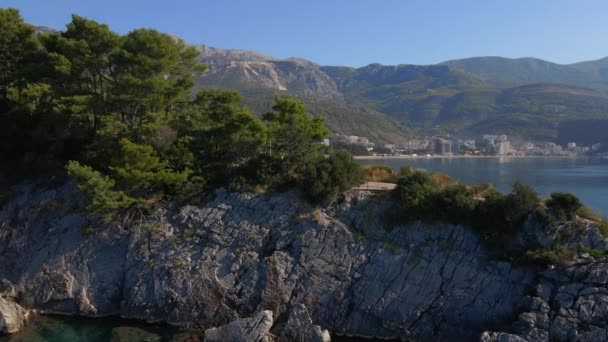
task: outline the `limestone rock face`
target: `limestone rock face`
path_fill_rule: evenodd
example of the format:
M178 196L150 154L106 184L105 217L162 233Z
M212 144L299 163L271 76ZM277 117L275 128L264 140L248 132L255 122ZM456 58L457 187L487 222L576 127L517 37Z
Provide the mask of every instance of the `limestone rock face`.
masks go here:
M519 318L513 323L510 334L488 332L483 335L482 341L556 341L560 342L573 341L608 341L608 264L608 260L590 260L580 259L570 266L563 268L557 268L541 273L538 283L530 296L523 297L519 304Z
M464 226L415 224L385 228L381 217L386 203L363 192L349 194L344 201L323 209L312 209L293 193L262 195L216 191L204 205L165 208L139 220L121 218L111 225L91 227L82 208L82 200L67 186L44 191L32 186L22 186L15 198L0 209L0 284L10 284L11 298L18 298L21 306L43 312L96 317L110 315L206 330L218 326L206 338L221 338L236 331L270 339L270 326L282 326L275 332L278 339L296 338L305 341L325 341L329 332L354 336L422 340L479 340L487 326L509 326L514 315L527 313L507 332L488 332L483 335L487 340L536 336L565 341L574 336L586 341L602 335L608 308L606 304L608 267L596 259L583 260L566 270L556 269L541 273L488 258L477 236ZM526 300L531 288L536 294Z
M20 330L24 325L28 315L29 311L12 301L0 297L0 335L5 334L9 334L14 333Z
M314 325L312 321L305 305L300 304L295 306L292 310L287 323L282 329L281 334L278 339L278 342L289 342L293 341L302 342L330 342L331 338L329 333L327 330L323 330L319 325Z
M239 319L218 328L212 328L205 331L204 338L204 342L269 342L273 340L269 332L273 322L273 317L272 312L267 310L268 311L262 311L250 318Z

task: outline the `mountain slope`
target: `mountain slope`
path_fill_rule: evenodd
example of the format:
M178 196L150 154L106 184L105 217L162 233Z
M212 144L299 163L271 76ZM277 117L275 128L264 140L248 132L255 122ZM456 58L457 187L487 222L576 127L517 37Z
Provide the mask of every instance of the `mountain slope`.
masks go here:
M514 59L499 57L475 57L463 59L447 61L440 64L474 75L495 86L506 87L537 83L556 83L604 90L608 90L608 57L602 60L585 62L567 65L558 64L534 58L520 58Z
M535 84L505 89L486 87L472 87L461 91L457 88L445 87L423 93L410 94L403 92L390 96L390 91L379 92L377 96L370 97L365 103L394 117L412 128L422 132L440 134L446 133L469 136L476 136L486 133L504 133L537 140L557 139L560 124L576 120L608 120L608 95L599 91L562 85L548 84ZM597 142L600 137L589 137Z
M209 70L197 81L200 88L214 87L236 89L242 93L247 104L259 115L270 111L275 95L290 95L298 97L305 102L310 113L324 116L328 126L333 133L351 134L368 137L376 142L383 143L402 140L410 134L398 121L387 115L356 103L348 103L332 78L321 70L320 66L307 60L295 58L282 60L254 52L241 50L224 50L200 46L198 50L202 52L201 61L209 66Z
M510 59L499 57L480 57L451 61L429 66L409 65L388 66L373 64L359 68L336 66L321 66L313 62L298 58L280 59L254 52L239 50L224 50L201 46L201 61L209 65L210 71L199 80L201 87L234 88L240 90L257 113L261 114L269 110L274 95L289 94L303 99L313 113L325 116L331 131L370 137L378 142L396 142L412 134L450 134L472 136L487 133L507 133L538 140L555 139L559 136L568 136L568 122L591 120L608 121L608 98L603 89L608 89L608 58L568 65L561 65L533 58ZM586 140L598 141L601 137L596 134Z
M200 61L209 65L209 71L199 78L198 87L230 88L240 90L257 115L269 111L275 95L290 95L298 97L306 103L311 113L325 116L329 127L333 132L366 136L377 142L397 142L413 134L451 133L457 135L473 135L502 132L534 139L548 139L579 136L581 141L604 141L605 137L601 130L587 128L608 125L608 111L606 107L606 92L608 88L608 58L564 65L533 58L478 57L447 61L436 65L404 65L388 66L373 64L360 68L337 66L322 66L301 58L280 59L254 51L221 49L203 45L194 45L201 53ZM35 27L38 32L61 32L47 27ZM580 134L588 130L590 135Z

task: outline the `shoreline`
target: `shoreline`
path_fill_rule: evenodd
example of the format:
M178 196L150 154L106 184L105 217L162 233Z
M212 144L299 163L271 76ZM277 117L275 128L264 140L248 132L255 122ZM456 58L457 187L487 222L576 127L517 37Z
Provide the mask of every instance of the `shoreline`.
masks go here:
M454 159L469 158L473 159L486 158L574 158L572 159L581 158L591 158L584 156L519 156L515 155L501 156L494 155L496 156L482 155L478 156L472 155L454 155L450 156L436 155L426 156L428 155L420 155L416 156L410 155L391 155L389 156L353 156L353 159L358 160L374 160L397 159Z

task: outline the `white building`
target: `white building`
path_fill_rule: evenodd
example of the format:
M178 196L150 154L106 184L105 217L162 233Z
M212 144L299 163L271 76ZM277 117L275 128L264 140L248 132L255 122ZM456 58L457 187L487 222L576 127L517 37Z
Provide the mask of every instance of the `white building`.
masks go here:
M503 141L505 142L501 142L495 145L495 149L498 155L508 155L510 152L510 143L507 141Z
M545 142L545 153L548 154L553 154L557 152L557 146L556 144L551 142L547 142L546 144Z

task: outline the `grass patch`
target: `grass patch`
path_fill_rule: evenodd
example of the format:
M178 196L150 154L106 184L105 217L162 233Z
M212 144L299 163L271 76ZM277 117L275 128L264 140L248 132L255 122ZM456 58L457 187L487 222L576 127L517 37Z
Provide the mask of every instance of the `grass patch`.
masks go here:
M608 256L608 251L604 250L587 248L583 246L578 246L577 250L579 254L586 253L595 258L601 258L607 256Z
M533 263L545 265L550 264L564 264L574 259L577 255L577 251L570 248L562 244L557 244L552 245L553 246L531 250L529 250L525 253L525 257L528 261Z
M589 220L595 223L597 228L604 237L608 237L608 218L604 217L591 209L591 208L584 206L578 210L577 215L581 218Z
M399 175L392 167L384 165L366 165L362 167L363 177L364 181L369 182L375 182L396 183L398 179Z

